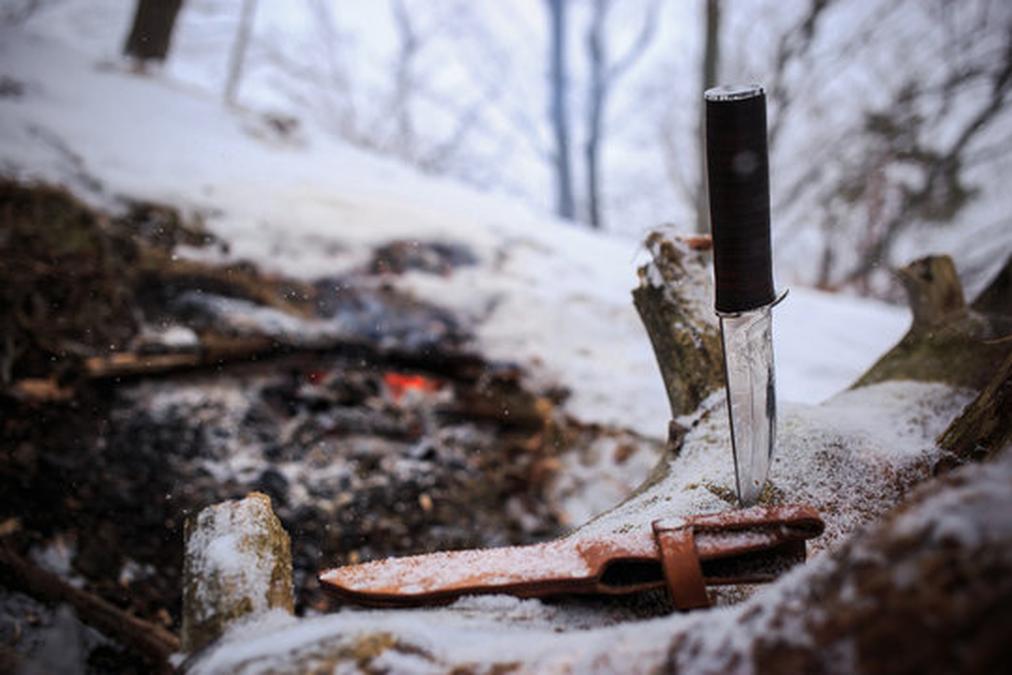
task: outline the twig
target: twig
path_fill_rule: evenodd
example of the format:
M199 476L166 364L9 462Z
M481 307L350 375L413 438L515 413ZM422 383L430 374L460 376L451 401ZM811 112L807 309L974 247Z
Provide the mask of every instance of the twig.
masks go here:
M66 603L72 606L81 620L107 636L115 639L158 664L161 672L175 672L167 659L180 648L179 639L171 632L157 625L138 618L114 606L97 596L69 585L58 576L37 567L14 552L6 545L0 545L0 582L14 590L48 602Z

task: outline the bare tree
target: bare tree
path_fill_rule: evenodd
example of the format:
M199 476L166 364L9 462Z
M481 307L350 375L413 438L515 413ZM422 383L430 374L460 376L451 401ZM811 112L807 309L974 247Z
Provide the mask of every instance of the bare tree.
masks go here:
M650 5L639 33L625 53L612 63L609 59L607 45L607 16L613 5L613 0L593 0L591 18L586 37L587 54L590 66L590 77L586 107L587 136L584 149L587 183L588 223L597 230L604 227L603 216L601 212L601 155L606 133L605 116L608 100L616 84L637 62L649 46L655 33L657 9L660 4L655 0Z
M228 75L225 88L225 101L229 104L235 103L240 83L247 50L253 29L257 0L243 0L237 32L230 57Z
M397 128L395 142L404 156L412 156L415 143L415 135L411 107L412 99L415 93L414 69L416 60L421 47L421 40L411 16L402 0L392 0L392 10L398 37L398 48L394 72L393 105Z
M703 29L704 43L701 67L700 92L717 85L720 59L720 25L721 11L720 0L705 0L704 23ZM699 110L699 122L697 130L698 164L699 170L695 192L696 202L696 228L698 232L704 233L709 231L709 214L706 191L705 138L705 103L700 95Z
M1007 112L1006 105L1012 93L1012 21L1005 28L1006 39L1003 52L989 63L981 63L970 71L961 69L949 75L939 91L927 90L915 78L901 89L889 109L867 112L863 122L872 147L878 152L867 152L865 161L857 164L837 187L843 200L866 204L867 226L859 260L846 272L842 282L867 285L869 274L881 263L888 262L892 247L901 233L918 223L950 223L974 197L976 190L965 177L971 143ZM974 111L947 132L952 141L940 146L932 142L932 134L924 133L924 97L930 96L946 111L956 105L954 98L968 81L982 85L987 93L976 105ZM906 170L897 178L899 166Z
M130 32L124 46L124 53L142 63L148 61L164 61L169 51L173 31L178 14L182 6L182 0L138 0Z
M14 26L22 24L35 14L48 3L46 0L7 0L0 9L0 26Z
M566 37L567 29L566 0L546 0L548 8L549 28L549 96L550 100L549 119L554 138L553 162L556 185L556 212L559 217L572 220L575 216L570 149L571 128L568 112L568 103L569 85L566 52Z

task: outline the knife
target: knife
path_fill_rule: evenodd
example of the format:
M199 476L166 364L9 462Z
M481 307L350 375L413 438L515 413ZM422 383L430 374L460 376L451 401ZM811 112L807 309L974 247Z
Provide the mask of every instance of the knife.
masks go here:
M706 112L706 159L710 216L714 255L715 307L719 318L724 358L725 381L738 500L744 507L756 503L764 487L775 448L776 406L771 310L784 296L777 297L773 286L770 229L770 206L765 94L761 85L720 86L704 92Z

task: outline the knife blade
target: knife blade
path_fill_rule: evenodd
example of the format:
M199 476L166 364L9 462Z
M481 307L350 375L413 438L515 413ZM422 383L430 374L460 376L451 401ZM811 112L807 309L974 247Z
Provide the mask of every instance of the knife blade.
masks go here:
M720 322L724 359L726 392L738 499L743 506L755 504L763 490L775 449L776 421L776 401L771 309L778 301L773 287L770 230L770 206L765 94L761 85L721 86L704 92L706 111L706 158L710 221L714 248L715 306Z

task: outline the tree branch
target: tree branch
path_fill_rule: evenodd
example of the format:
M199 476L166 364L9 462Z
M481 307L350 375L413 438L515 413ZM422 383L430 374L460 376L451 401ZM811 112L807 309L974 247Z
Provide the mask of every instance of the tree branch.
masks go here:
M0 544L0 579L10 588L46 602L66 603L72 606L82 621L148 658L158 665L161 672L174 672L170 665L167 658L180 649L179 639L172 633L157 625L138 618L116 607L99 597L70 585L57 576L31 564L4 544Z

